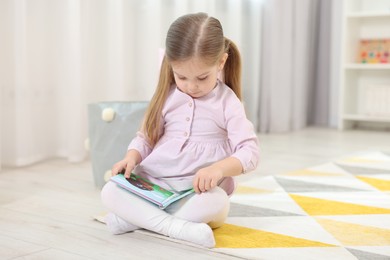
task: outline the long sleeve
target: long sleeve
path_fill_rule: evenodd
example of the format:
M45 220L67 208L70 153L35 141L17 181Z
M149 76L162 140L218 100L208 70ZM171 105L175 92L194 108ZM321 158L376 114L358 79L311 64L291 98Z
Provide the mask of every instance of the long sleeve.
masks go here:
M137 150L140 154L143 161L151 152L152 152L153 148L148 141L144 133L141 130L137 132L136 136L130 143L128 147L128 150L132 149ZM162 135L164 131L164 119L161 115L159 130L160 135Z
M232 157L239 159L243 167L243 173L246 173L255 169L257 166L259 160L259 156L258 139L254 131L252 123L247 119L244 108L241 102L236 98L231 96L226 100L225 113L225 121L228 138L232 148L233 152Z
M131 141L128 147L128 151L129 150L133 149L138 151L140 154L143 161L152 151L152 148L148 141L146 139L144 134L140 131L138 131L135 138Z

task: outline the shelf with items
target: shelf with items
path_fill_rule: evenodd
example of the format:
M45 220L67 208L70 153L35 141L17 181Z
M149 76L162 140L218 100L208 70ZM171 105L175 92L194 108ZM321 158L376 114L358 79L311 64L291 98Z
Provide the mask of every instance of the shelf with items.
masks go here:
M344 64L359 63L379 63L390 64L390 16L385 18L369 19L348 19L346 22L347 31L345 36L344 47L345 51ZM377 59L376 55L381 55L381 57ZM369 55L375 55L374 57L370 57Z
M390 0L379 0L375 1L363 0L344 0L344 6L342 40L341 74L340 91L340 117L339 128L344 129L365 124L377 125L378 124L390 127Z

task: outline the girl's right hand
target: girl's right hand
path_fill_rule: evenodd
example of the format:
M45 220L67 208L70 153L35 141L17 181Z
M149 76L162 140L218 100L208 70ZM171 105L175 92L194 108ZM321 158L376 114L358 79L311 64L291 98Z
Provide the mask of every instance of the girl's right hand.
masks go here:
M138 151L134 150L129 150L126 155L124 159L114 164L114 165L111 170L112 176L114 176L120 173L124 173L124 177L126 178L130 178L131 173L137 164L138 165L141 161L141 157Z
M118 174L123 173L125 178L129 178L131 173L135 167L135 165L131 163L126 159L126 158L114 164L111 171L113 177L114 176Z

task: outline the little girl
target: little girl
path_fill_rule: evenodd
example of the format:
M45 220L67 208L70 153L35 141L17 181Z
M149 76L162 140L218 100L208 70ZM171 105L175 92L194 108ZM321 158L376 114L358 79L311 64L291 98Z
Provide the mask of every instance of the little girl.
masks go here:
M241 100L241 62L239 52L235 44L224 36L220 21L203 13L183 15L172 23L168 31L166 41L166 50L156 91L147 110L142 127L130 144L125 158L114 165L112 169L113 176L124 170L126 179L133 172L169 190L183 191L194 187L195 193L170 205L164 210L122 189L112 182L108 182L103 188L101 195L103 203L111 212L104 219L110 231L116 235L141 228L149 230L177 239L183 240L210 248L215 246L212 228L220 227L226 219L229 209L229 197L234 191L235 183L232 177L256 169L259 155L256 135L251 124L247 119Z

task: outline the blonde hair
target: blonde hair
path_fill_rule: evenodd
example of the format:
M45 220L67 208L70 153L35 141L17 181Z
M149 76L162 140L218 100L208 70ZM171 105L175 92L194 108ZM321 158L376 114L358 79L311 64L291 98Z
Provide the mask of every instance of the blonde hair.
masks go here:
M147 138L151 146L155 146L162 134L160 126L163 106L170 90L171 85L175 83L172 68L169 62L184 61L194 57L200 58L204 62L209 65L215 65L220 61L225 53L229 54L223 69L224 83L231 88L241 101L241 59L239 51L236 45L230 40L224 37L222 27L220 23L216 18L210 17L204 13L183 15L173 22L168 31L166 39L166 46L165 55L162 62L158 84L145 115L145 119L142 126L142 130Z

